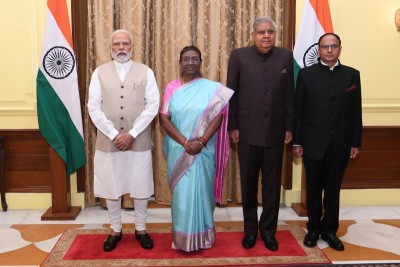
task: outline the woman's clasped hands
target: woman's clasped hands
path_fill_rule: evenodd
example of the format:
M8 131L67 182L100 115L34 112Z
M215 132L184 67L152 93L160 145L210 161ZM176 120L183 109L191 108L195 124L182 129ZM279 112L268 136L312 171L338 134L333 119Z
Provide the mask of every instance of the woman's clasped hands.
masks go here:
M204 146L203 145L199 140L188 140L185 145L184 147L187 154L188 153L190 155L195 155L199 154Z

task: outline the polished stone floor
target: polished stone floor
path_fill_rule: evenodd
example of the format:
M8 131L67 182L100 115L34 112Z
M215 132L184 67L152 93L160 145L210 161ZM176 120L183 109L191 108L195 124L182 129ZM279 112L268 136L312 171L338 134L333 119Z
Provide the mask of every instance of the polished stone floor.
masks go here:
M345 244L345 251L341 252L333 250L322 240L318 241L318 246L334 264L359 263L369 263L400 264L400 206L348 206L340 209L340 226L338 235ZM10 210L6 212L0 212L0 266L22 266L26 267L39 266L49 253L65 230L71 228L102 228L107 227L108 221L107 211L99 206L95 205L83 209L74 221L41 221L41 217L46 210ZM217 223L230 223L240 225L243 220L241 207L233 205L226 207L216 207L214 218ZM154 203L149 206L148 217L149 228L162 224L170 224L171 220L170 210L168 206L162 206ZM306 217L299 217L290 207L281 207L279 217L279 224L298 224L305 229ZM133 227L134 215L134 210L124 210L122 216L124 227Z

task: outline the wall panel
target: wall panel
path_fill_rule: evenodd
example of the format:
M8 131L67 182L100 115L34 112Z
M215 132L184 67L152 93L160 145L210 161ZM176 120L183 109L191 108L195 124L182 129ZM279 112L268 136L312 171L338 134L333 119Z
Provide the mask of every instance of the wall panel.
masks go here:
M42 20L40 16L44 1L2 1L0 12L3 27L0 27L0 48L0 57L2 60L2 66L0 69L1 85L0 92L0 116L36 116L36 76L38 68L39 50L41 45L42 33L38 29Z
M4 141L5 159L3 163L5 168L5 192L20 192L24 193L28 192L37 193L44 193L51 192L50 167L50 147L38 130L0 130L0 136L4 137Z
M400 127L364 127L363 134L363 142L361 152L358 158L350 161L344 177L342 188L349 189L382 188L400 188Z

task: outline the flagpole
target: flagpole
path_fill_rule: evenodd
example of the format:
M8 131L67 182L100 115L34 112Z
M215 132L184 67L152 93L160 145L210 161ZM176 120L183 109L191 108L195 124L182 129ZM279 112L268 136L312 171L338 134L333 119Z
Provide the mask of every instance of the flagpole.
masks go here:
M42 215L41 219L42 221L65 220L73 220L77 217L81 210L81 206L71 206L70 180L70 176L67 175L66 166L65 162L54 149L50 146L50 177L51 181L52 201L52 206Z

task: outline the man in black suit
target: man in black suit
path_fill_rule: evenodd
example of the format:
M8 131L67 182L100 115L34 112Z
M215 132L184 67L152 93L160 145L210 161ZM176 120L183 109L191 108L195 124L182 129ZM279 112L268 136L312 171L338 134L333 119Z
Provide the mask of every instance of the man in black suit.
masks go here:
M252 34L254 45L237 49L232 52L229 60L227 80L227 86L235 91L230 101L228 128L231 141L238 144L238 151L240 171L244 221L244 237L241 245L248 250L255 245L259 229L265 245L269 250L276 251L279 245L275 237L279 208L281 183L280 185L284 143L291 143L294 120L293 87L293 56L292 51L275 46L276 32L275 23L270 17L261 16L254 21ZM258 185L258 179L260 171L262 175L262 212L259 223L257 213L258 203L257 199Z
M340 251L344 250L344 245L336 235L339 225L339 212L340 190L344 172L350 158L354 158L358 155L361 145L362 129L361 93L360 74L358 70L341 64L338 59L341 51L341 41L338 35L331 33L326 33L319 38L319 62L309 67L301 69L298 76L295 97L295 111L296 115L293 152L296 157L303 157L306 174L308 222L307 224L308 232L304 240L304 244L309 247L313 247L317 244L320 234L322 239L327 242L331 248Z

